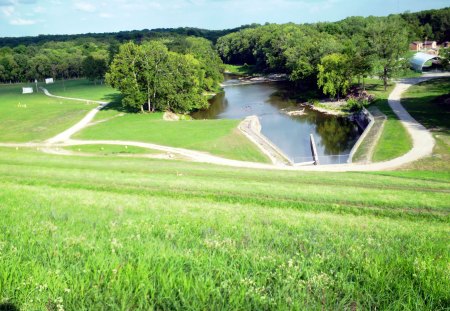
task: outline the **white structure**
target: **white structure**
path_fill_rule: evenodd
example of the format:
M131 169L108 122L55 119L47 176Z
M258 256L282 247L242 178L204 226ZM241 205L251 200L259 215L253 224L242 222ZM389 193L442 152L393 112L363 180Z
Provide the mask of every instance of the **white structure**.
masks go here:
M54 82L53 78L46 78L45 81L46 84L53 84Z
M438 56L425 53L421 52L417 52L410 61L411 67L416 71L422 72L424 67L425 63L431 60L438 60L442 59Z
M22 94L29 94L33 93L33 88L31 87L23 87L22 90L23 88Z

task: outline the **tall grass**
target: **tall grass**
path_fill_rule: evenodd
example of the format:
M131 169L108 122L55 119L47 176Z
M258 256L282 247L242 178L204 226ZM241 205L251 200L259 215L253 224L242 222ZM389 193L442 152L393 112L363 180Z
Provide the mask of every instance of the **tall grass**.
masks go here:
M0 261L0 301L13 304L23 310L75 310L186 309L190 310L341 309L394 309L445 310L449 303L448 248L449 175L438 175L434 178L422 178L420 172L370 174L360 173L328 174L242 170L175 161L94 157L57 157L26 150L0 149Z

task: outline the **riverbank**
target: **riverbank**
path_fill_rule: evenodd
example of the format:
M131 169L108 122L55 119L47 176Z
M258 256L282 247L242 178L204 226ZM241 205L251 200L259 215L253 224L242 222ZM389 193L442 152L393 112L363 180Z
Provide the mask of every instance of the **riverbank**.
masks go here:
M261 83L278 82L287 81L289 77L285 74L270 74L268 75L244 76L238 77L236 79L228 80L231 82L227 83L221 83L221 87L240 85L254 84Z

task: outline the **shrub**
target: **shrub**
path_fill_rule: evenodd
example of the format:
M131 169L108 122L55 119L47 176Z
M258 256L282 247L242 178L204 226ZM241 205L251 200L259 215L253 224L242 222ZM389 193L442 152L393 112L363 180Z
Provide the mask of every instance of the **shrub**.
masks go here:
M369 104L367 103L369 103L367 99L363 99L351 98L347 100L347 103L345 109L350 112L357 112L361 110Z
M320 101L317 99L308 99L307 102L313 106L317 106L318 105Z

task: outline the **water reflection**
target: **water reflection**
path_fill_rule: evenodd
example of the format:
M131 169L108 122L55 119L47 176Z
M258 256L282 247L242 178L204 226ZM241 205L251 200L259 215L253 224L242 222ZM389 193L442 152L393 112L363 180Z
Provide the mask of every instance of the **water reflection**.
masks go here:
M345 118L327 115L306 108L303 116L289 116L281 112L280 109L292 106L294 102L285 99L282 93L287 86L275 83L263 83L259 84L232 86L226 86L224 93L219 94L212 99L210 109L194 113L193 117L197 119L242 119L250 115L257 115L260 119L262 126L262 133L277 145L280 149L297 162L310 161L311 157L309 134L313 134L315 138L319 155L323 156L332 155L347 155L350 151L360 134L356 125ZM321 157L321 164L345 162L346 157ZM226 81L233 84L237 81Z

